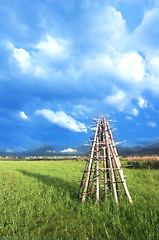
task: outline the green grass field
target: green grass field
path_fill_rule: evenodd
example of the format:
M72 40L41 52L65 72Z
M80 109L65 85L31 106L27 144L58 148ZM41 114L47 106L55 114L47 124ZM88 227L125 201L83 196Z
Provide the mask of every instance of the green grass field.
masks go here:
M77 199L77 194L79 186L78 182L72 181L72 179L81 179L82 175L81 171L85 164L83 161L62 161L58 162L52 161L29 162L21 161L16 162L12 161L8 162L0 161L0 239L93 239L146 239L159 239L159 209L158 205L159 199L159 174L158 170L124 169L124 172L127 177L127 184L133 200L133 206L130 205L125 197L121 197L119 203L119 207L116 206L112 197L105 201L101 201L98 206L88 198L83 206Z

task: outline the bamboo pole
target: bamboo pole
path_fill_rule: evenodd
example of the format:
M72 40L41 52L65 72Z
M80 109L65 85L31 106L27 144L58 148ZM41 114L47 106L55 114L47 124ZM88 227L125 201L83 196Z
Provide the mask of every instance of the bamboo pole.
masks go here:
M111 187L110 180L110 176L109 169L110 171L109 164L109 160L107 155L105 152L106 155L106 172L108 187L110 191ZM102 116L103 131L103 136L105 143L104 141L105 146L105 150L106 152L106 133L105 135L106 127L106 122L104 117Z
M117 170L114 158L113 156L112 161L113 169L115 178L117 191L120 191L120 187L118 179Z
M108 131L108 133L110 137L112 143L113 151L116 156L116 160L118 161L118 165L120 166L121 169L121 164L119 158L116 146L114 140L114 138L113 138L109 123L110 122L106 122L107 127Z
M107 177L106 162L106 148L105 144L104 131L104 126L101 127L103 127L102 131L103 129L102 134L102 136L103 146L104 144L103 149L103 160L104 174L104 186L105 200L107 197ZM103 115L102 117L102 125L103 123Z
M110 167L111 178L113 191L115 200L115 202L118 206L118 200L116 188L115 180L114 173L112 165L112 160L111 159L109 145L108 137L105 133L106 138L107 150L107 154ZM106 129L105 132L106 134Z
M96 167L94 170L93 180L91 189L91 193L93 196L95 184L96 176Z
M104 185L105 199L107 198L107 176L106 163L106 147L103 147L103 158L104 172Z
M99 143L98 145L99 141L99 133L98 131L97 140L97 145L96 160L96 204L98 204L99 200Z
M118 161L115 155L114 154L114 158L116 162L117 168L119 168L119 171L118 169L120 177L123 184L124 189L130 203L133 204L133 202L128 189L127 186L126 182L122 169L121 169ZM113 155L114 153L111 145L111 150Z
M86 194L89 182L90 175L90 171L92 167L93 156L94 154L95 145L97 137L99 125L99 121L97 121L95 134L93 144L91 151L91 154L89 163L87 175L84 188L82 199L82 203L83 203L85 202Z
M84 184L84 182L87 170L89 164L88 160L86 163L84 172L82 178L81 182L78 193L78 200L80 197L80 192Z
M106 149L105 144L104 131L103 120L103 116L101 116L102 122L102 136L101 140L103 143L103 162L104 176L104 190L105 200L107 197L107 177L106 162Z
M118 153L117 155L117 150L115 146L111 131L109 125L108 121L107 123L108 129L109 131L109 135L110 137L109 142L110 140L111 138L111 140L113 144L114 145L110 145L110 148L115 161L118 169L121 180L123 184L124 189L130 203L133 204L132 199L130 195L129 191L127 187L126 181L122 170L121 168L121 164L119 160ZM106 134L108 134L107 131Z

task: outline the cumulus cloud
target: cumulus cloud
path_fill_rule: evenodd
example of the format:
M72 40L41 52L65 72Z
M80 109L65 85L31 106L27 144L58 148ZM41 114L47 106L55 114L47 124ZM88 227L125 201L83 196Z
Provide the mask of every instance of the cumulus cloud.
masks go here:
M40 51L42 51L44 53L53 57L61 57L63 58L67 56L68 52L68 48L69 42L65 40L61 39L56 39L52 37L49 35L47 35L45 40L42 41L38 43L35 47L36 48Z
M12 42L8 41L7 44L8 49L12 50L13 59L15 59L23 73L31 76L31 78L36 78L36 77L40 78L51 79L49 78L56 74L56 77L61 77L61 75L59 75L59 71L55 72L54 67L50 67L51 64L52 66L52 59L56 62L60 62L58 61L65 60L69 55L69 47L70 43L67 41L63 39L57 39L47 34L45 39L39 42L38 44L32 45L32 48L29 47L29 51L23 48L16 48L13 44Z
M134 116L138 116L139 112L138 109L134 108L132 109L132 113Z
M62 153L74 153L78 151L76 149L68 148L60 151Z
M100 54L95 57L95 59L86 59L84 63L84 70L92 72L97 74L105 74L114 78L115 78L114 83L127 83L130 85L136 85L136 86L144 81L146 76L145 64L145 60L143 59L141 55L136 52L129 51L129 52L124 53L120 52L106 54Z
M126 22L123 18L121 12L116 10L116 9L111 6L106 6L103 10L99 15L94 17L92 21L93 25L90 27L92 28L92 32L96 34L96 37L95 41L99 42L104 44L104 49L102 49L108 51L106 52L113 51L118 51L123 49L123 47L127 41L127 36L128 30L126 26Z
M74 43L79 52L79 43L75 38L68 41L63 38L56 38L48 32L46 34L38 43L32 45L32 49L28 51L23 48L15 48L11 42L14 57L19 63L20 67L33 77L39 78L53 86L52 88L48 87L51 91L59 91L59 88L65 92L67 86L67 91L76 92L78 97L80 91L87 97L88 90L92 96L96 88L96 92L95 97L97 102L99 98L104 98L104 89L108 92L105 95L107 95L105 103L116 107L116 103L120 103L119 110L128 112L128 106L132 103L133 99L137 99L145 89L150 88L157 85L156 76L155 74L147 74L147 67L157 73L157 66L158 62L155 56L148 64L148 60L142 57L139 53L138 49L132 48L132 43L130 40L130 36L132 37L127 28L126 23L122 16L121 12L110 6L106 6L100 15L95 14L94 18L88 21L90 32L87 40L97 39L88 46L88 53L80 55L80 60L76 55L75 49L71 48ZM88 112L81 108L82 110L72 111L73 116L77 116L77 112L81 115ZM117 89L116 91L110 92L105 88L109 85L109 89ZM63 58L62 67L60 67L62 58ZM104 87L100 92L100 86ZM141 101L140 99L139 107L141 107ZM133 84L133 90L131 93L130 89L132 89ZM136 31L133 36L137 35ZM100 77L100 85L98 82ZM151 84L148 83L151 79Z
M79 105L75 105L74 108L75 109L78 111L87 112L91 111L91 108L87 106L80 104Z
M126 95L125 94L122 90L117 90L114 94L106 97L105 99L105 103L110 104L108 105L112 105L116 107L121 111L124 109L126 103L125 100Z
M153 92L158 92L159 90L159 82L158 80L159 76L159 72L158 68L159 64L159 57L158 59L159 51L159 45L158 41L155 40L159 38L159 29L154 26L158 26L159 20L159 8L155 7L150 10L146 12L145 13L143 19L141 23L132 34L130 37L130 44L132 48L134 47L138 52L140 51L144 55L145 67L146 75L143 84L143 90L149 89Z
M148 65L149 69L155 76L159 76L159 66L158 68L159 64L159 58L158 54L156 55L151 55L151 57L149 57L148 61Z
M153 128L157 127L157 124L155 122L151 121L152 122L148 122L148 126L152 127Z
M130 116L126 116L125 119L130 120L132 120L132 117Z
M159 50L159 46L157 50L156 48L156 53L154 54L150 54L152 55L147 56L147 70L149 71L149 75L148 76L149 80L147 84L150 89L154 91L152 92L158 92L159 90L159 80L158 82L159 76L159 56L158 58Z
M126 26L121 14L117 11L110 6L110 13L109 13L106 21L99 25L99 33L103 33L103 38L106 42L109 41L109 47L107 47L107 44L103 45L103 50L102 54L100 51L93 57L95 58L89 57L85 58L83 68L86 72L92 74L93 76L97 76L96 79L101 78L105 75L105 81L100 80L100 84L106 89L107 85L111 90L111 87L119 87L122 89L123 84L125 89L130 93L126 94L124 98L125 102L119 110L121 110L128 112L128 105L131 103L133 106L133 100L138 99L138 106L141 108L147 108L147 103L146 99L141 98L142 93L147 90L147 89L157 93L159 89L159 80L158 82L159 74L159 60L158 56L159 52L159 43L154 39L157 39L158 33L158 30L156 31L154 27L158 25L159 19L157 15L158 9L154 9L145 13L143 20L137 29L131 34L127 31ZM118 93L116 99L114 96L114 91L111 96L109 92L109 94L106 98L107 103L115 106L115 103L118 99ZM109 36L105 39L104 36L104 30L106 34L112 31L115 40L123 46L122 48L118 47ZM149 42L148 38L150 38L150 46L153 40L155 42L152 48L156 51L148 51L149 46L145 45L145 36L147 43ZM121 28L115 27L112 30L112 26L118 26L119 23L122 27L121 36L120 31ZM157 37L152 37L150 33L148 33L152 31L157 34ZM97 19L97 23L101 19L105 19L101 16ZM108 19L111 14L113 20ZM119 94L119 98L122 98L123 96ZM105 28L103 23L107 23ZM133 91L129 90L133 87ZM106 8L107 13L108 8ZM119 22L117 25L117 21ZM151 23L155 22L155 24ZM110 81L106 79L110 79ZM124 85L125 83L128 85ZM121 90L123 92L125 91Z
M30 55L25 49L21 48L17 48L9 41L7 45L8 45L8 47L12 50L13 54L14 59L15 58L19 65L21 69L25 72L30 68L31 64L31 57Z
M82 104L78 104L79 105L75 105L73 108L72 115L77 116L79 115L84 116L86 117L88 113L90 113L92 110L93 109L87 106Z
M21 110L19 114L22 119L29 119L27 115L22 111Z
M157 27L159 22L158 8L147 11L145 7L145 13L142 21L134 32L130 32L127 26L126 15L122 16L122 12L104 3L98 3L98 9L92 3L89 10L84 4L80 7L81 1L78 1L78 14L74 16L74 21L68 21L67 17L73 9L72 3L70 3L71 8L63 8L50 1L45 5L47 14L44 14L44 8L38 3L40 7L33 10L36 16L37 11L44 18L38 18L40 22L34 21L25 21L27 26L27 31L20 31L18 36L10 34L6 35L6 31L10 31L9 25L13 28L13 32L15 32L15 23L7 24L3 37L10 36L9 49L9 53L3 49L1 56L5 58L4 71L1 67L0 77L1 81L5 81L3 77L8 75L10 87L8 88L5 83L1 86L5 93L1 102L5 102L8 91L14 93L9 96L18 96L16 103L9 101L9 107L22 105L20 109L24 109L25 105L33 109L43 109L36 111L36 114L41 115L52 123L73 131L82 132L86 132L84 121L86 116L93 115L107 111L115 115L115 111L124 111L127 120L131 120L133 116L138 116L140 111L146 112L151 110L147 106L150 101L159 97L157 95L153 98L154 90L157 94L159 90L159 44L157 40L159 35L159 31ZM51 105L54 110L58 104L62 105L61 109L64 109L72 115L68 115L62 111L55 112L49 110ZM19 19L15 22L20 25L24 20L22 15L16 14ZM27 119L27 115L24 112L20 118ZM6 20L6 14L1 18ZM132 3L133 9L137 6ZM25 9L25 4L21 10ZM30 2L27 6L31 7ZM4 31L5 27L0 30Z
M140 97L138 99L138 106L143 109L143 108L147 108L147 102L144 98Z
M72 117L66 114L65 112L61 111L54 112L50 110L46 109L41 109L43 110L37 110L36 113L37 115L41 115L47 119L51 122L60 126L61 127L69 129L73 131L80 132L87 132L87 128L86 128L85 124L82 123L76 120Z
M159 47L159 45L158 41L155 40L159 38L159 28L153 26L158 26L159 18L159 8L154 8L146 12L141 23L136 29L131 37L132 37L132 44L136 46L139 49L143 51L147 54L151 54L150 55Z
M110 104L113 104L119 102L117 101L122 101L125 97L125 95L123 91L119 90L115 93L116 94L106 97L106 101Z
M7 148L6 151L7 153L11 153L15 151L9 148Z
M134 82L140 82L144 80L145 72L145 66L144 59L138 53L134 52L128 52L130 53L126 53L120 56L119 60L119 64L118 66L119 72L122 78L124 79L131 84L131 83L134 84Z
M55 153L55 150L46 150L46 152L51 153Z
M22 48L17 48L9 41L7 44L7 45L12 52L13 58L13 60L17 60L16 61L24 74L31 75L31 78L34 78L35 76L39 76L43 77L44 75L44 70L41 65L40 67L39 61L38 61L26 50Z

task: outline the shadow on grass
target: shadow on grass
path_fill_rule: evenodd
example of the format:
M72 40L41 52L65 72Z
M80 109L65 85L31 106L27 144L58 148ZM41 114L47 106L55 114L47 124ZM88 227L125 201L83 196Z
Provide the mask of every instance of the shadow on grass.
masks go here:
M23 170L18 170L18 171L27 176L32 177L45 184L48 186L53 186L58 192L62 192L64 194L69 194L70 198L74 200L78 199L77 198L77 195L79 187L79 183L72 181L72 183L69 182L57 177L53 177L48 175L43 175L38 173L34 173Z

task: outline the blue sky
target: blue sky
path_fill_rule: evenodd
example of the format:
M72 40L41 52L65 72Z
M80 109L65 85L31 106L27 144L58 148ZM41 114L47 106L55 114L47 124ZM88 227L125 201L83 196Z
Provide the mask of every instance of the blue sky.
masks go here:
M31 0L0 0L0 123L0 148L9 151L33 148L44 145L61 146L65 148L75 148L85 143L92 134L89 128L91 122L90 117L99 117L102 113L106 118L115 120L113 133L117 141L127 140L127 145L141 145L159 140L159 109L158 105L159 93L159 0L116 0L112 1L78 0Z

